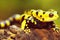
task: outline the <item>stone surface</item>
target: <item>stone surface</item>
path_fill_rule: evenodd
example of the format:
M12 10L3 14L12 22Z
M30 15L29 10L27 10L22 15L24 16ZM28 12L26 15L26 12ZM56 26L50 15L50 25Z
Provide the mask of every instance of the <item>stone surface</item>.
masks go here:
M9 29L0 29L0 40L60 40L60 31L57 32L50 29L48 30L48 29L31 29L31 32L27 33L24 32L24 31L19 31L19 30L13 28L13 30L12 30L12 28L9 28ZM13 31L13 30L15 30Z

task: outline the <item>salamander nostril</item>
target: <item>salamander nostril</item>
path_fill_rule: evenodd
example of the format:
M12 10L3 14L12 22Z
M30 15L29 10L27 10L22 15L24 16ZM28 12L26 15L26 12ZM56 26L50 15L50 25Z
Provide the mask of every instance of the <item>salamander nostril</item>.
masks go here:
M49 17L53 17L55 15L51 13L50 12Z

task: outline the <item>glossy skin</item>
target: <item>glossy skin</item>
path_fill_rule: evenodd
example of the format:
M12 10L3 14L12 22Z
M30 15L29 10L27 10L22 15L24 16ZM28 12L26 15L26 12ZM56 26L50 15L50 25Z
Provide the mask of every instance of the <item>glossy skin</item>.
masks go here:
M34 11L36 10L30 10L32 11L32 15L37 19L43 22L47 22L57 20L58 16L59 17L57 13L58 12L53 10L52 12L52 10L46 11L40 10Z
M54 22L52 21L57 20L58 16L57 11L51 11L53 10L48 11L38 10L32 10L34 9L31 10L27 12L25 10L24 14L20 15L21 14L17 14L11 17L5 21L1 22L0 25L1 28L7 27L14 24L15 23L17 23L21 25L21 28L19 28L23 30L27 27L32 28L41 28L39 29L44 28L51 28L56 26L53 26ZM48 27L46 26L49 25ZM43 26L43 24L44 24L44 25Z

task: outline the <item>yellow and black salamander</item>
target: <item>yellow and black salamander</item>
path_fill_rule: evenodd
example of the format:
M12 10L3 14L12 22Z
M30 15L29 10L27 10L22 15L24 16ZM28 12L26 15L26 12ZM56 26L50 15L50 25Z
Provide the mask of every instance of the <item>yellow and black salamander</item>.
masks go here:
M21 14L17 14L11 17L4 21L0 22L0 28L9 27L9 26L15 24L13 23L18 23L22 26L19 27L23 30L28 27L29 28L41 28L39 29L44 28L54 28L55 27L54 23L55 25L54 20L57 20L59 16L58 17L57 11L53 10L44 11L42 10L37 10L31 9L33 10L29 10L27 13L25 10L24 14L20 15Z

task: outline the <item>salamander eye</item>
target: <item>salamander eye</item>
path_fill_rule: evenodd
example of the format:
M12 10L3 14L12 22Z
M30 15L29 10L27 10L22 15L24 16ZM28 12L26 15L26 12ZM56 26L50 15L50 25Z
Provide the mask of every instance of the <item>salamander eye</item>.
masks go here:
M53 17L55 15L51 13L50 12L49 17Z
M36 15L38 15L38 11L37 10Z

